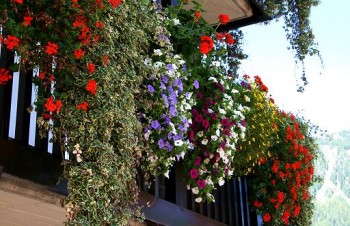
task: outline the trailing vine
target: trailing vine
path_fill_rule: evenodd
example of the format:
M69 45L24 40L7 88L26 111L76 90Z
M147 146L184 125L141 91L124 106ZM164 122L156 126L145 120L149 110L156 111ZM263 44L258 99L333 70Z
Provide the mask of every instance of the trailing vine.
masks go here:
M310 16L311 8L320 4L320 0L281 0L283 1L275 0L256 0L263 8L266 13L271 16L282 15L284 19L284 29L286 32L286 36L290 43L290 48L294 53L296 61L300 61L302 63L303 71L301 77L302 82L303 80L303 86L299 87L298 91L304 91L304 86L308 84L307 78L306 78L304 62L306 56L318 55L322 61L319 50L317 48L317 43L315 40L315 36L310 25Z

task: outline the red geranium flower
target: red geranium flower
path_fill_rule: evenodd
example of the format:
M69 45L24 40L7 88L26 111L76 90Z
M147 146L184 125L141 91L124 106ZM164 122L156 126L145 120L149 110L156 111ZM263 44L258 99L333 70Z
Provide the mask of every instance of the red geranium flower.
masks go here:
M0 71L0 85L3 85L7 83L12 77L9 73L10 73L7 69L3 68L1 68Z
M230 20L229 15L225 14L221 14L217 17L220 19L220 23L224 25L228 23Z
M15 3L22 4L23 4L23 0L15 0Z
M267 222L271 221L271 217L269 213L265 213L263 217L263 221L266 222Z
M225 37L226 39L226 43L230 45L233 45L235 41L234 40L231 34L227 33Z
M263 202L255 200L253 204L255 207L259 208L263 206Z
M81 49L76 49L78 50L74 50L74 54L76 59L81 59L84 55L84 51Z
M83 110L83 111L87 112L89 104L87 103L89 102L84 102L78 105L77 106L78 111L79 110Z
M98 21L97 23L96 21L95 27L101 29L103 29L105 25L102 21Z
M197 21L200 19L201 15L202 14L198 11L195 11L194 15L196 19L194 20Z
M209 36L201 36L201 40L200 51L202 54L207 54L213 49L214 45L214 43L211 37Z
M47 111L52 112L59 112L62 106L63 106L61 100L59 100L55 101L52 95L51 97L47 98L47 100L45 104L44 103L44 107L45 107Z
M97 90L97 84L95 80L91 79L88 81L88 83L85 88L87 91L94 95L96 94Z
M95 70L95 64L93 63L88 63L87 66L87 68L90 74L93 74Z
M7 48L7 49L12 50L19 45L20 39L15 36L9 35L6 36L8 37L4 39L4 42Z
M24 18L24 22L23 20L22 25L26 26L30 26L31 24L32 19L33 21L33 17L31 16L25 16Z
M47 43L45 52L49 55L54 55L58 53L58 46L57 44L52 42L48 42L48 45Z
M112 9L114 9L120 5L122 1L123 0L108 0L108 1L111 5Z

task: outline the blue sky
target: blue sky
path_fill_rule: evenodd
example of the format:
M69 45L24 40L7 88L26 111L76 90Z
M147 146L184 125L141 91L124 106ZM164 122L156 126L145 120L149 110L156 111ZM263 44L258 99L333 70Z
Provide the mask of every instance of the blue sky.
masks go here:
M311 15L311 24L319 46L324 63L324 68L322 68L320 61L317 57L309 57L306 62L306 71L309 84L302 94L297 92L296 79L301 75L301 68L295 65L292 51L286 50L289 44L282 27L283 23L282 18L279 22L273 21L268 25L253 25L241 29L245 35L244 50L250 57L242 63L241 72L252 76L259 75L268 87L270 92L278 105L283 109L304 116L323 129L333 132L350 128L350 30L346 28L350 26L350 16L347 15L350 11L350 1L346 0L323 0L319 6L313 8Z

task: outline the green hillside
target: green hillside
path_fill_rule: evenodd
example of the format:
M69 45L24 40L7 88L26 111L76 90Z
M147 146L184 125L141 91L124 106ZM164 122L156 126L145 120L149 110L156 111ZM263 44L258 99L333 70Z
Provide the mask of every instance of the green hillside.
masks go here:
M320 148L320 155L316 163L316 173L323 178L323 182L314 187L314 192L316 192L315 208L313 220L313 225L322 226L346 226L350 225L350 177L350 131L342 131L331 136L331 138L324 138L317 140Z

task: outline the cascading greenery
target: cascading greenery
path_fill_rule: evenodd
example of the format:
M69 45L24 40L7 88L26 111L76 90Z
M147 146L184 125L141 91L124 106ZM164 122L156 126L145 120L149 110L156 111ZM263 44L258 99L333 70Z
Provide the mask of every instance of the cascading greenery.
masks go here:
M290 43L290 47L295 55L296 62L299 61L303 64L303 72L301 76L304 85L308 84L305 72L304 63L305 57L308 56L317 55L321 58L319 50L317 48L317 44L315 41L315 36L310 25L310 20L309 20L312 7L319 5L320 1L321 0L256 0L263 8L266 13L271 16L282 15L284 19L284 29L286 32L286 36ZM299 89L302 93L303 89L304 89L302 85Z

